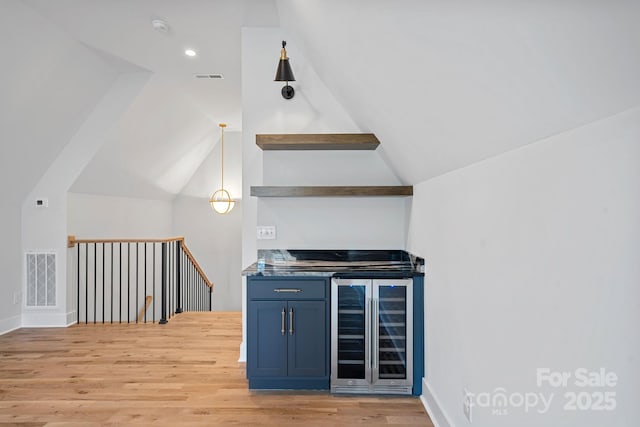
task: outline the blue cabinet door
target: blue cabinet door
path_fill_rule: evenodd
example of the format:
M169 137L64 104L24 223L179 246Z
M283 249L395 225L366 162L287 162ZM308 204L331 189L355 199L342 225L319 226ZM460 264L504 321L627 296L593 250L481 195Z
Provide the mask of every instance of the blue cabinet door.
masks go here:
M248 307L248 329L247 372L250 377L280 377L287 376L287 336L288 332L286 319L287 311L287 301L251 301ZM283 320L283 310L285 316Z
M327 376L327 352L326 305L326 301L288 301L287 321L288 325L288 375L294 377L318 377Z

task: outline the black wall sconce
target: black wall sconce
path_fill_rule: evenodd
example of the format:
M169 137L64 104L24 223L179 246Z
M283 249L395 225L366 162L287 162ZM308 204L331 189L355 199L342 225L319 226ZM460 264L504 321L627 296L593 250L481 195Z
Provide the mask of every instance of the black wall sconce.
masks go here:
M276 74L274 81L283 81L287 84L282 88L281 93L284 99L289 99L293 98L295 93L294 88L288 85L288 82L295 80L287 55L285 47L286 45L286 41L282 41L282 45L281 54Z

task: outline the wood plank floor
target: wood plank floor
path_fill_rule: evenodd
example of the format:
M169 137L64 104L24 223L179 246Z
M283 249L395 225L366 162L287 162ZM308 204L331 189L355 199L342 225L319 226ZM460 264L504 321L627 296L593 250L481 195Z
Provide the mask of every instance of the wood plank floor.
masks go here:
M344 426L357 425L433 426L418 398L409 397L336 396L323 392L254 392L248 391L243 364L237 362L241 333L241 313L182 313L165 325L150 324L110 325L77 325L67 328L22 329L0 336L0 426L15 425L27 426L156 425L192 426L243 425L265 425Z

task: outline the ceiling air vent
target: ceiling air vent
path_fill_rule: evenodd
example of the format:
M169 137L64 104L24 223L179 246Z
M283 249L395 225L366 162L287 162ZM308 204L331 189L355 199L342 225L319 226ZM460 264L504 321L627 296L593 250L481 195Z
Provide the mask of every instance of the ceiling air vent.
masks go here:
M224 79L223 75L221 74L197 74L194 76L198 79Z

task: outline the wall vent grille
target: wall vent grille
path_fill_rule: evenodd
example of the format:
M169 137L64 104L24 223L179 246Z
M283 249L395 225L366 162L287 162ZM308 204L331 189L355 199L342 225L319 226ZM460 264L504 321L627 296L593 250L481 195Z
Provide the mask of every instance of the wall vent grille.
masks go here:
M197 74L194 76L198 79L224 79L223 75L221 74Z
M56 254L52 252L31 252L26 254L27 292L26 305L30 307L44 307L56 305Z

